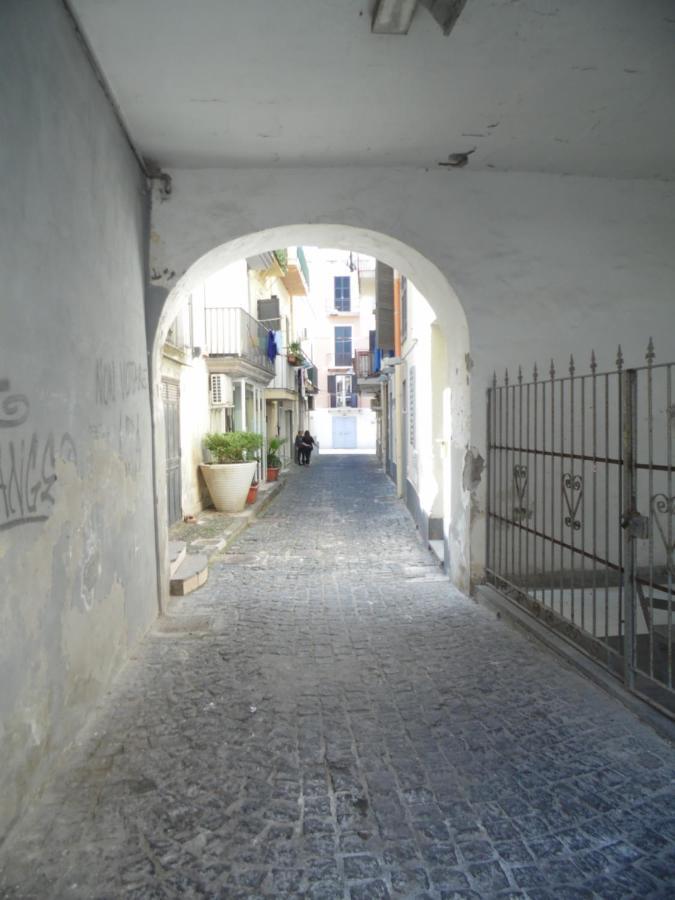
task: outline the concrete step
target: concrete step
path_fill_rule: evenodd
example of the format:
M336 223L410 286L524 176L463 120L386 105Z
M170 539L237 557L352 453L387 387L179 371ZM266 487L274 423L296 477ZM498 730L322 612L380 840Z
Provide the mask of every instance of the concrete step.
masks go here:
M439 562L440 566L444 564L444 544L443 540L429 540L428 542L429 548Z
M188 554L182 562L171 579L170 586L170 594L178 596L184 596L195 590L206 582L208 575L208 560L205 554Z
M186 555L186 542L180 541L169 541L169 548L170 572L170 576L172 579L175 573L182 563Z

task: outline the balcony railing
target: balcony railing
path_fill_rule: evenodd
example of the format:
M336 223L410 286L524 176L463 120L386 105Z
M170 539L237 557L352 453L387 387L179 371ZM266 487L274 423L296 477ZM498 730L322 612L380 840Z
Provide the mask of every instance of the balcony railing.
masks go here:
M285 353L277 356L275 360L275 375L274 379L268 387L271 389L283 389L297 392L298 388L297 374L297 370L287 362Z
M272 376L275 372L275 365L267 355L269 332L262 324L240 308L205 308L206 339L207 351L212 356L239 357L257 366Z
M354 369L358 378L366 378L375 374L374 365L374 360L375 354L371 351L356 351L354 359Z

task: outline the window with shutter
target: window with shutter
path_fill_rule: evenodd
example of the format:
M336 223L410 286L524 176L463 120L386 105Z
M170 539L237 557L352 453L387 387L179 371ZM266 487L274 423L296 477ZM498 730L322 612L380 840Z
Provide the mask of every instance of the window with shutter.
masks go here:
M394 326L394 270L386 264L376 261L376 306L375 310L376 318L377 346L386 353L394 350L395 341Z
M335 326L335 366L349 366L352 362L352 326Z
M350 276L334 276L334 298L335 310L348 313L351 309Z
M281 330L280 305L279 298L275 295L268 299L259 299L257 304L258 318L269 330L277 331Z
M336 375L328 375L327 379L327 383L330 401L330 407L335 408L337 404L336 399Z

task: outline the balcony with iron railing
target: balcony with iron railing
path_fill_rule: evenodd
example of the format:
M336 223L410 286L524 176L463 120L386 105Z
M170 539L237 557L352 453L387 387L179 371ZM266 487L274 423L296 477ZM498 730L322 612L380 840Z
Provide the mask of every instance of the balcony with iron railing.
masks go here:
M224 357L239 358L261 369L270 376L275 375L275 364L268 357L269 330L241 308L225 308L215 307L205 309L205 325L206 349L210 357Z
M306 393L318 393L318 370L306 353L301 354L301 365L289 363L287 355L285 351L275 358L275 378L268 386L268 391L287 391L298 392L300 388L299 373L302 372Z
M372 351L355 351L354 361L353 363L355 372L358 378L366 378L376 375L374 367L375 361L375 353Z
M298 391L297 368L289 364L285 352L277 356L275 360L275 376L268 389L275 390Z

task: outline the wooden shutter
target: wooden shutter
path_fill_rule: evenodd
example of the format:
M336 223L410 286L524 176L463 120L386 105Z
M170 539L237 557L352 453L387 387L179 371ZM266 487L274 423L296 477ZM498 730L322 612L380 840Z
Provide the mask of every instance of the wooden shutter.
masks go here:
M280 309L280 302L278 297L274 295L269 299L259 299L257 304L258 314L258 320L262 322L270 330L281 330Z
M336 375L328 375L327 379L328 389L330 400L330 407L335 409L336 405Z
M376 334L377 346L385 352L394 350L394 269L378 261L376 261Z

